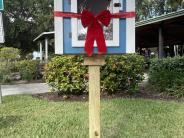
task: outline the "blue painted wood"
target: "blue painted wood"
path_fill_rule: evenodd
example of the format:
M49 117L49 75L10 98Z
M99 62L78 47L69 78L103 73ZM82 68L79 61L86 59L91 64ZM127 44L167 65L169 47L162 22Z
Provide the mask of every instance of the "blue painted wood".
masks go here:
M3 0L0 0L0 10L4 10L4 4Z
M71 30L71 18L64 18L64 25L63 29L64 33L64 54L85 54L84 49L85 48L77 47L72 47ZM126 19L120 19L120 45L117 47L108 47L107 52L107 54L121 54L126 53ZM71 10L71 6L68 1L64 0L63 1L63 8L64 12L70 12ZM126 11L126 0L121 0L123 1L124 11ZM97 54L97 48L94 48L94 53Z

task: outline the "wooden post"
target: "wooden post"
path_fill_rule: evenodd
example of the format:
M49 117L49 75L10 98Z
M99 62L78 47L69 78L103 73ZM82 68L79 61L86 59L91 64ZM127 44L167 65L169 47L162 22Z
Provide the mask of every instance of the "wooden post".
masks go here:
M100 67L105 64L105 60L103 56L96 56L92 57L86 57L84 60L84 65L88 65L89 81L89 138L100 138Z

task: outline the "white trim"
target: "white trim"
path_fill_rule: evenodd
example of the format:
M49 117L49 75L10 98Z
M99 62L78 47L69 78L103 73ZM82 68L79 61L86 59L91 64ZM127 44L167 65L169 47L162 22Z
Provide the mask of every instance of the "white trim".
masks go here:
M126 21L126 53L135 53L135 18L127 18ZM126 11L128 12L133 11L135 11L135 0L127 0L126 3L126 9L127 7Z
M55 54L63 54L63 18L61 17L54 17L55 31ZM63 11L63 0L54 0L54 11Z
M53 32L44 32L42 33L33 40L33 42L37 41L42 37L45 35L47 35L54 34L54 30Z
M78 40L78 24L77 26L78 22L78 19L74 18L72 18L71 21L72 21L71 26L72 24L72 47L84 47L85 41ZM119 47L119 19L112 19L113 21L113 40L107 40L106 42L107 46L115 47ZM72 0L71 3L71 12L72 12L76 13L77 11L77 0ZM117 8L113 7L113 11L114 13L119 12L120 8L119 7ZM113 0L113 2L112 7L113 5L117 0ZM96 43L96 41L94 45L97 46Z

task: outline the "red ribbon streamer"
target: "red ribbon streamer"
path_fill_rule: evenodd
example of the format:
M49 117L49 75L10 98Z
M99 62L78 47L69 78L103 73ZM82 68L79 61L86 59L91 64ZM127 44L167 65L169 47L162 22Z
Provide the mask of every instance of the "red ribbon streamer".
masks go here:
M94 41L96 40L99 54L105 54L107 51L107 49L104 36L103 31L102 25L108 26L109 25L112 18L130 18L135 17L135 12L125 12L115 13L111 14L109 10L105 10L101 12L96 16L95 16L90 12L87 10L83 10L83 11L81 14L68 12L62 12L56 11L54 12L54 16L58 17L77 18L81 18L81 21L84 28L88 27L86 39L85 44L85 51L89 57L93 55Z
M81 14L69 12L63 12L55 11L54 14L55 17L62 17L75 18L81 18Z

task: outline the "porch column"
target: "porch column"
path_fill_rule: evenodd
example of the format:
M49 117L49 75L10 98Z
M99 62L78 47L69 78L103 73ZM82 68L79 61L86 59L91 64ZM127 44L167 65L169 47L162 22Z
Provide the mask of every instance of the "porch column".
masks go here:
M40 60L41 64L43 60L43 51L42 42L40 42Z
M175 56L178 56L179 54L179 49L178 45L174 45L174 50Z
M159 28L159 58L163 58L164 56L164 42L163 29L161 25Z
M45 62L47 65L48 61L48 38L45 38Z

